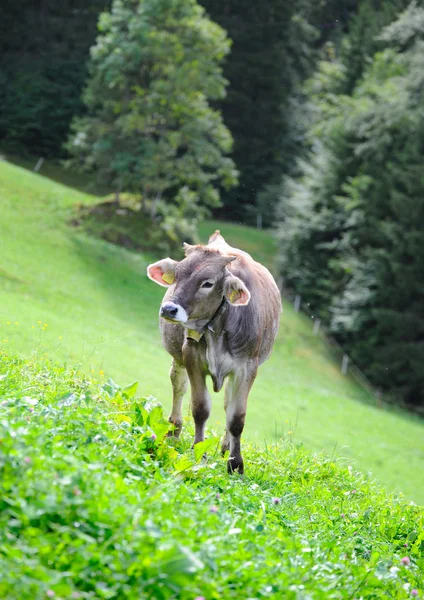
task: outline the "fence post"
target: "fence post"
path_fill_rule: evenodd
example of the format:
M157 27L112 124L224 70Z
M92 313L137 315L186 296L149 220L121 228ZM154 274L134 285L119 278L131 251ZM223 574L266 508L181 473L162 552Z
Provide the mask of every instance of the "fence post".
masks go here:
M301 303L301 297L300 295L296 295L295 297L294 304L294 310L295 312L299 312Z
M277 281L277 285L281 295L282 295L283 289L283 281L284 283L283 277L280 276Z
M37 162L34 168L34 172L38 172L43 164L44 162L44 158L41 157Z
M321 322L322 321L318 318L317 318L314 323L313 332L314 335L317 335L319 331Z
M257 215L257 229L262 229L262 215L263 214L259 213Z
M349 357L346 355L344 355L342 361L341 371L343 375L346 375L348 370Z

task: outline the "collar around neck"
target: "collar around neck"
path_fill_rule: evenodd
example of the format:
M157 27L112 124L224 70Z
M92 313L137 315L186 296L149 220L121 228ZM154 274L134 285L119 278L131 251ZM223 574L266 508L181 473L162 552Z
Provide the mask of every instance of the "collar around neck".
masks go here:
M203 336L206 330L213 332L215 332L214 327L217 321L222 314L226 311L227 307L226 297L223 297L221 303L216 311L210 320L200 331L189 329L187 331L187 338L195 341L199 342Z

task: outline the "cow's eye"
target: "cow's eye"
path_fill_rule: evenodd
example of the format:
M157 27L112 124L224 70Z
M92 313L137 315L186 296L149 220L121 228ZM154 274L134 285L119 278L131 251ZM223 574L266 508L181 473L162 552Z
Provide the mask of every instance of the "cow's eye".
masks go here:
M207 288L205 289L213 287L213 283L211 282L204 282L201 286L201 288Z

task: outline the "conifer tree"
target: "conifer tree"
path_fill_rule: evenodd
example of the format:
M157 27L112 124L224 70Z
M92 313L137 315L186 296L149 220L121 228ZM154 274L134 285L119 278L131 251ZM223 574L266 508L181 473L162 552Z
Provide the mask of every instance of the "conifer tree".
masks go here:
M218 206L220 202L217 184L228 187L236 181L235 167L229 155L232 139L217 110L211 109L209 101L223 98L226 84L220 65L231 45L223 29L207 18L195 0L114 0L111 11L102 14L99 23L100 34L91 52L90 76L84 97L88 115L75 121L68 147L74 158L74 163L97 173L100 180L117 192L124 191L139 194L145 207L154 219L159 203L177 204L187 216L199 215L205 209Z
M424 304L421 299L424 288L424 257L422 241L424 237L424 9L413 3L393 23L384 28L379 37L381 48L370 60L351 94L347 94L348 65L338 60L323 62L309 85L310 98L318 116L309 132L313 150L300 166L301 177L286 182L280 208L283 220L280 232L282 244L282 268L287 280L329 325L350 354L376 385L409 404L424 405Z

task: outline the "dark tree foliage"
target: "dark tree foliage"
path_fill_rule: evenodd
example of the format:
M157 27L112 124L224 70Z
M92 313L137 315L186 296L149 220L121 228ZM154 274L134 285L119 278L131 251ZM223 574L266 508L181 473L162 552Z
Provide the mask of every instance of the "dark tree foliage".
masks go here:
M362 77L374 53L382 47L378 36L384 26L390 23L397 14L407 7L408 2L404 0L368 0L359 1L357 12L350 17L348 28L348 34L343 41L341 52L341 59L346 68L346 72L343 82L343 92L349 94L354 90L356 84Z
M87 73L86 66L90 48L95 41L97 21L100 12L109 6L109 0L64 0L59 2L52 0L17 0L8 4L6 10L2 10L0 44L0 142L18 153L28 153L52 157L63 156L62 145L66 139L72 118L83 111L81 95Z
M233 42L232 50L226 62L224 73L229 81L228 95L219 105L223 112L224 120L231 131L235 140L233 157L240 172L240 186L223 197L225 208L220 214L226 218L239 219L245 222L253 219L256 212L261 212L265 226L273 224L275 209L275 185L283 175L292 171L302 132L293 123L293 115L301 99L296 93L300 83L310 73L314 63L317 49L329 39L337 39L346 29L351 15L357 9L357 0L311 2L307 0L264 0L260 2L201 0L211 17L226 29Z
M286 52L293 7L287 0L267 0L245 3L238 0L227 0L221 3L214 0L200 0L211 17L226 30L233 43L230 56L223 71L229 82L227 98L220 103L225 122L232 132L235 141L233 154L235 162L241 173L239 188L224 198L226 218L246 219L246 209L254 205L257 192L278 173L281 132L284 126L284 116L281 108L291 90L288 76L290 59Z
M374 383L408 404L424 405L424 304L422 300L424 288L424 113L424 10L413 3L398 19L384 28L376 41L381 51L367 58L362 77L356 81L352 94L346 93L357 67L342 60L323 61L307 87L310 100L315 109L315 121L309 131L312 150L300 166L301 177L285 181L280 209L284 219L281 229L283 271L289 284L310 303L315 313L329 323L333 332Z
M231 131L235 140L233 156L241 175L239 188L224 196L226 218L246 220L253 216L258 192L279 175L282 168L281 142L286 126L287 115L284 110L293 87L294 71L301 66L302 39L299 34L297 51L293 39L294 30L301 35L303 29L292 21L296 13L297 3L286 0L265 0L258 2L200 0L211 17L226 30L233 43L230 55L225 65L224 74L229 81L228 95L219 105L223 112L224 120Z

